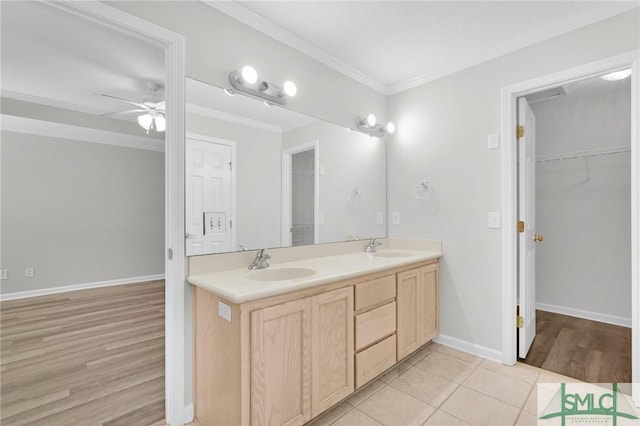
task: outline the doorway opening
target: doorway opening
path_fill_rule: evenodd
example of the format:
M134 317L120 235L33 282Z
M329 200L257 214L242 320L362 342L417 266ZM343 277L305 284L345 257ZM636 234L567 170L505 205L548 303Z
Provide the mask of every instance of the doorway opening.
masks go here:
M300 145L283 150L282 166L282 246L296 246L314 244L319 242L318 188L319 188L318 141L312 143Z
M607 75L591 77L518 98L519 120L519 218L524 224L519 230L520 284L519 301L527 304L523 327L519 329L518 356L521 362L585 381L599 383L631 383L631 258L630 252L631 218L631 163L630 158L631 80L623 74L619 80L606 80Z
M518 204L517 111L517 102L518 98L540 91L605 74L612 71L631 68L631 130L630 137L631 177L630 181L631 193L631 280L631 374L633 398L636 404L640 404L640 373L639 369L640 317L640 286L638 276L639 233L638 202L639 197L638 166L640 162L638 136L639 119L638 114L639 83L638 72L638 51L632 51L627 53L512 85L502 89L502 133L504 141L502 153L502 171L503 179L502 194L504 223L515 225L502 227L503 256L502 254L503 273L502 337L503 363L513 365L517 360L517 329L514 325L522 313L517 314L518 296L518 223L519 219ZM520 308L526 307L520 299ZM526 329L526 313L524 320Z

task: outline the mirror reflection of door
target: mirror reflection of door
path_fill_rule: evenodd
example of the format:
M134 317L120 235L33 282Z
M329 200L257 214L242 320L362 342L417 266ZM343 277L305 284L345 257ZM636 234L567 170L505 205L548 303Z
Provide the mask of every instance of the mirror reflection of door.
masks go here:
M291 229L291 241L293 246L314 244L314 214L315 208L314 204L315 196L315 148L292 154L291 183L291 216L292 220Z

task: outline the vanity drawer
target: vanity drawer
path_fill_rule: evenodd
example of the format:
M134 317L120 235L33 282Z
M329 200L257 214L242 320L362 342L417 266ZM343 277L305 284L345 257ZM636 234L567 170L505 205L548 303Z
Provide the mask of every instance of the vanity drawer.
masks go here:
M355 311L361 311L371 307L374 307L383 303L391 300L396 297L396 279L395 275L385 277L374 280L361 283L355 285Z
M387 304L375 309L359 315L355 315L355 350L357 351L395 332L396 330L396 301Z
M396 336L395 334L361 352L355 355L355 369L356 373L355 382L355 387L358 388L365 384L392 366L396 363Z

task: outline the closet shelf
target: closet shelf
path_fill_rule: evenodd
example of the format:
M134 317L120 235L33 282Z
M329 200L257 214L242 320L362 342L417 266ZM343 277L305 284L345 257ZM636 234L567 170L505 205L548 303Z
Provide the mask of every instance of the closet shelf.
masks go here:
M631 151L631 145L626 145L624 146L619 146L603 148L594 149L582 151L553 154L541 156L536 158L536 163L542 163L574 159L605 156L605 155L620 154Z

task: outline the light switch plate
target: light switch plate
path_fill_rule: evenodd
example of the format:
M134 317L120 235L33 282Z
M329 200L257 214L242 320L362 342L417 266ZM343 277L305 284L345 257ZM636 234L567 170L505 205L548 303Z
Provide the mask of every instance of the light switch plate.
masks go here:
M395 225L400 225L400 212L393 212L392 215L392 224Z
M490 150L494 150L499 148L500 144L500 135L497 133L493 134L488 135L488 149Z
M488 227L492 229L496 229L500 228L500 224L501 220L500 212L489 212L488 215Z
M320 225L324 225L325 219L324 220L324 215L323 213L319 213L318 216L318 224Z
M7 270L0 270L0 279L5 280L8 278Z
M383 225L384 223L384 219L383 212L377 212L376 215L376 224L379 225Z
M35 276L35 268L32 266L27 266L29 267L25 267L25 277L27 278L31 278Z
M218 311L218 315L224 319L230 322L231 322L231 307L223 302L219 301Z

